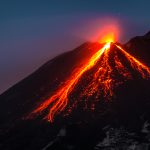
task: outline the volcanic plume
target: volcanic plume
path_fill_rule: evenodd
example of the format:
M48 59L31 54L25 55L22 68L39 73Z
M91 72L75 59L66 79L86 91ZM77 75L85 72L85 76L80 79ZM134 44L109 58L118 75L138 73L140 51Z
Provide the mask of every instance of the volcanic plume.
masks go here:
M85 108L89 107L91 110L95 109L95 104L103 97L106 101L110 101L113 96L115 95L114 90L116 87L122 84L128 80L132 80L134 78L141 78L146 79L150 77L150 68L145 65L127 52L122 46L109 40L110 41L106 43L97 51L85 62L81 65L76 66L72 71L72 72L62 84L55 90L50 94L49 98L44 100L34 111L32 111L29 117L37 115L43 112L48 112L44 118L45 118L52 122L55 116L60 113L66 111L68 115L77 106L80 101L85 100ZM74 92L82 80L84 80L84 77L86 77L86 83L82 87L77 99L70 104L71 99L70 97ZM88 100L90 97L94 97L92 103L88 104Z

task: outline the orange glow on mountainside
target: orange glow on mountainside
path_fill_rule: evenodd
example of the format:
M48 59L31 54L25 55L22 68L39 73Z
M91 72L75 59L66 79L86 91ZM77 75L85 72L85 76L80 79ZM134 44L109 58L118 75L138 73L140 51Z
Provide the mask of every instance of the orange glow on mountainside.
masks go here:
M79 82L79 81L84 74L90 70L95 67L94 73L90 75L93 77L92 78L86 87L85 86L83 92L81 92L80 96L79 94L81 101L83 97L87 97L87 101L90 96L96 95L95 99L99 96L109 99L114 95L113 90L114 92L114 88L121 84L125 81L131 79L133 75L132 74L126 66L126 63L129 63L134 71L138 72L141 77L145 79L149 77L150 77L150 68L143 64L138 60L125 51L122 47L114 43L110 43L114 41L114 35L110 33L110 35L108 35L101 40L106 42L106 44L100 49L83 65L79 67L74 69L72 75L70 75L66 81L64 81L62 86L52 93L50 97L47 99L30 114L32 116L36 115L46 110L50 111L47 113L46 117L51 123L54 119L55 115L59 114L59 113L64 111L68 104L70 94L74 91L75 85L76 87ZM122 62L120 57L118 56L122 55L126 61L127 62ZM113 48L112 50L111 45L115 46L114 50ZM116 75L119 75L119 78L116 78ZM73 109L74 106L71 106L70 109ZM93 103L94 105L94 101L93 99ZM75 101L74 104L76 103Z
M104 47L94 54L88 62L83 66L77 70L75 74L70 77L65 83L64 81L64 85L56 91L54 95L53 95L43 103L35 110L34 109L33 113L37 113L42 111L49 107L51 107L48 115L48 120L53 121L53 118L56 113L63 110L66 106L68 102L68 96L72 91L75 86L80 78L83 74L85 72L93 67L99 59L104 52L106 50L110 47L110 43L108 43L104 45Z
M104 51L103 55L101 58L101 60L98 65L99 66L95 72L92 79L82 94L82 96L84 96L88 97L96 94L97 96L97 97L101 95L106 98L109 99L114 95L113 91L115 87L116 87L124 82L125 81L134 78L132 74L126 66L125 62L122 62L120 57L119 59L118 54L119 56L120 51L123 56L130 64L133 70L137 72L143 79L146 79L150 77L150 68L143 64L135 58L128 53L120 46L116 44L113 44L119 49L113 49L114 52L112 52L110 48ZM120 76L117 78L118 74Z

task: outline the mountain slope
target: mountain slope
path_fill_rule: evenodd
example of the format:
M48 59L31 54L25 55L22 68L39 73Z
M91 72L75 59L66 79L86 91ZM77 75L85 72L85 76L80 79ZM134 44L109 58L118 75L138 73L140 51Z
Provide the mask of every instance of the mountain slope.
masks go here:
M67 109L63 112L59 112L55 118L53 124L41 119L50 111L47 107L42 114L37 113L32 119L23 119L24 116L28 116L31 112L40 106L40 104L50 97L52 92L58 89L72 74L73 70L82 66L99 50L104 46L97 43L86 43L74 50L56 57L44 65L34 73L16 85L11 88L0 96L0 142L1 149L40 149L45 147L45 149L71 149L93 149L113 147L113 144L106 144L102 143L105 138L112 128L121 135L122 129L129 133L133 133L137 136L131 136L133 142L148 143L148 139L149 133L144 135L141 131L146 121L150 122L150 97L149 90L150 80L146 77L143 79L142 75L148 75L145 69L141 70L136 65L132 64L125 54L113 43L109 51L102 56L92 68L85 72L76 85L74 90L70 94L67 107L72 109ZM150 56L148 49L150 46L149 34L139 38L135 38L121 47L141 61L148 65ZM106 82L108 77L111 79L108 87L101 84ZM107 69L107 71L99 72L99 68ZM144 141L139 138L142 133ZM98 81L101 76L102 81L98 83ZM119 67L121 62L123 69ZM109 93L104 93L106 89ZM77 101L78 104L72 105ZM103 88L102 92L98 90ZM87 108L83 109L86 105L87 103ZM109 67L113 68L108 71ZM115 134L113 138L117 138ZM110 95L113 91L113 96ZM59 130L61 134L58 135Z

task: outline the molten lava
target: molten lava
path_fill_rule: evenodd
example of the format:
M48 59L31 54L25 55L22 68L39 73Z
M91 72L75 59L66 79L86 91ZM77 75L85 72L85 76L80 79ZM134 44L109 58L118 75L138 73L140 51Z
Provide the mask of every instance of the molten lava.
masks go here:
M84 89L80 96L80 100L83 97L90 97L96 94L96 97L102 96L107 99L110 99L114 94L113 92L115 87L116 87L121 84L125 81L133 78L134 77L133 73L129 71L130 68L126 66L131 66L132 69L140 75L143 79L150 77L150 68L143 64L138 60L125 51L122 47L114 43L112 44L110 43L114 40L109 36L104 40L108 42L99 50L83 65L73 71L73 74L65 81L61 87L60 87L47 99L31 113L31 115L35 115L42 112L46 110L50 110L46 116L47 119L52 122L54 118L55 115L63 111L64 111L67 106L69 101L69 97L74 90L83 75L89 71L93 68L95 68L93 75L92 73L92 78L88 84ZM111 50L111 45L115 46L115 48ZM126 60L124 61L120 60L122 59ZM73 109L73 106L70 108Z

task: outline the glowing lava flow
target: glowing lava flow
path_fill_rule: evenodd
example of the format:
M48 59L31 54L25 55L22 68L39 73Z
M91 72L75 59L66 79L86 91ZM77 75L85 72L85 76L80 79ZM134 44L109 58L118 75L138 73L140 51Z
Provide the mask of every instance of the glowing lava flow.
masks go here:
M132 73L130 72L128 67L126 67L126 62L123 62L119 56L122 55L127 62L129 62L132 69L138 72L143 77L141 78L146 78L150 76L150 69L135 58L128 53L122 48L118 45L114 44L117 48L115 50L111 51L112 49L110 47L111 43L109 42L104 45L104 47L99 50L90 58L88 62L83 65L83 66L76 70L75 74L72 74L64 83L61 87L57 89L51 97L43 102L40 106L33 111L32 114L36 114L45 111L47 108L49 111L48 115L46 116L48 120L52 122L56 114L63 111L66 107L68 103L69 99L68 100L69 95L73 92L74 88L77 84L84 73L88 72L90 69L95 68L96 71L92 74L92 78L89 83L85 88L84 86L84 91L82 92L81 97L85 96L87 98L95 94L98 96L102 95L104 97L108 98L108 99L113 96L113 89L124 81L132 78Z
M136 70L139 71L143 78L146 78L150 76L150 68L143 64L128 53L122 48L118 45L115 45L123 52L130 62L131 66Z
M48 99L43 103L34 111L32 113L34 114L42 111L49 107L50 110L48 116L48 120L52 122L53 120L54 115L58 112L61 112L66 106L68 102L68 96L72 91L75 86L80 78L83 74L85 72L94 66L99 59L101 57L105 50L109 49L110 47L110 43L108 43L104 45L104 47L94 54L88 62L88 63L84 65L84 66L80 68L76 71L75 75L73 75L64 83L63 87L62 87L56 91L54 95Z
M111 50L113 49L108 49L105 51L104 52L98 65L97 70L93 75L92 79L88 85L84 90L84 91L81 96L89 97L93 95L97 95L95 96L97 97L101 95L106 98L109 99L113 96L114 93L113 92L114 88L116 87L125 81L133 78L133 75L130 68L128 68L125 61L121 60L122 59L123 59L130 63L130 65L134 71L135 71L138 73L145 79L149 77L150 77L150 68L143 64L128 53L122 48L118 45L116 44L112 44L114 45L118 48L114 48L112 52ZM123 55L122 57L119 55ZM120 56L121 58L118 57Z

